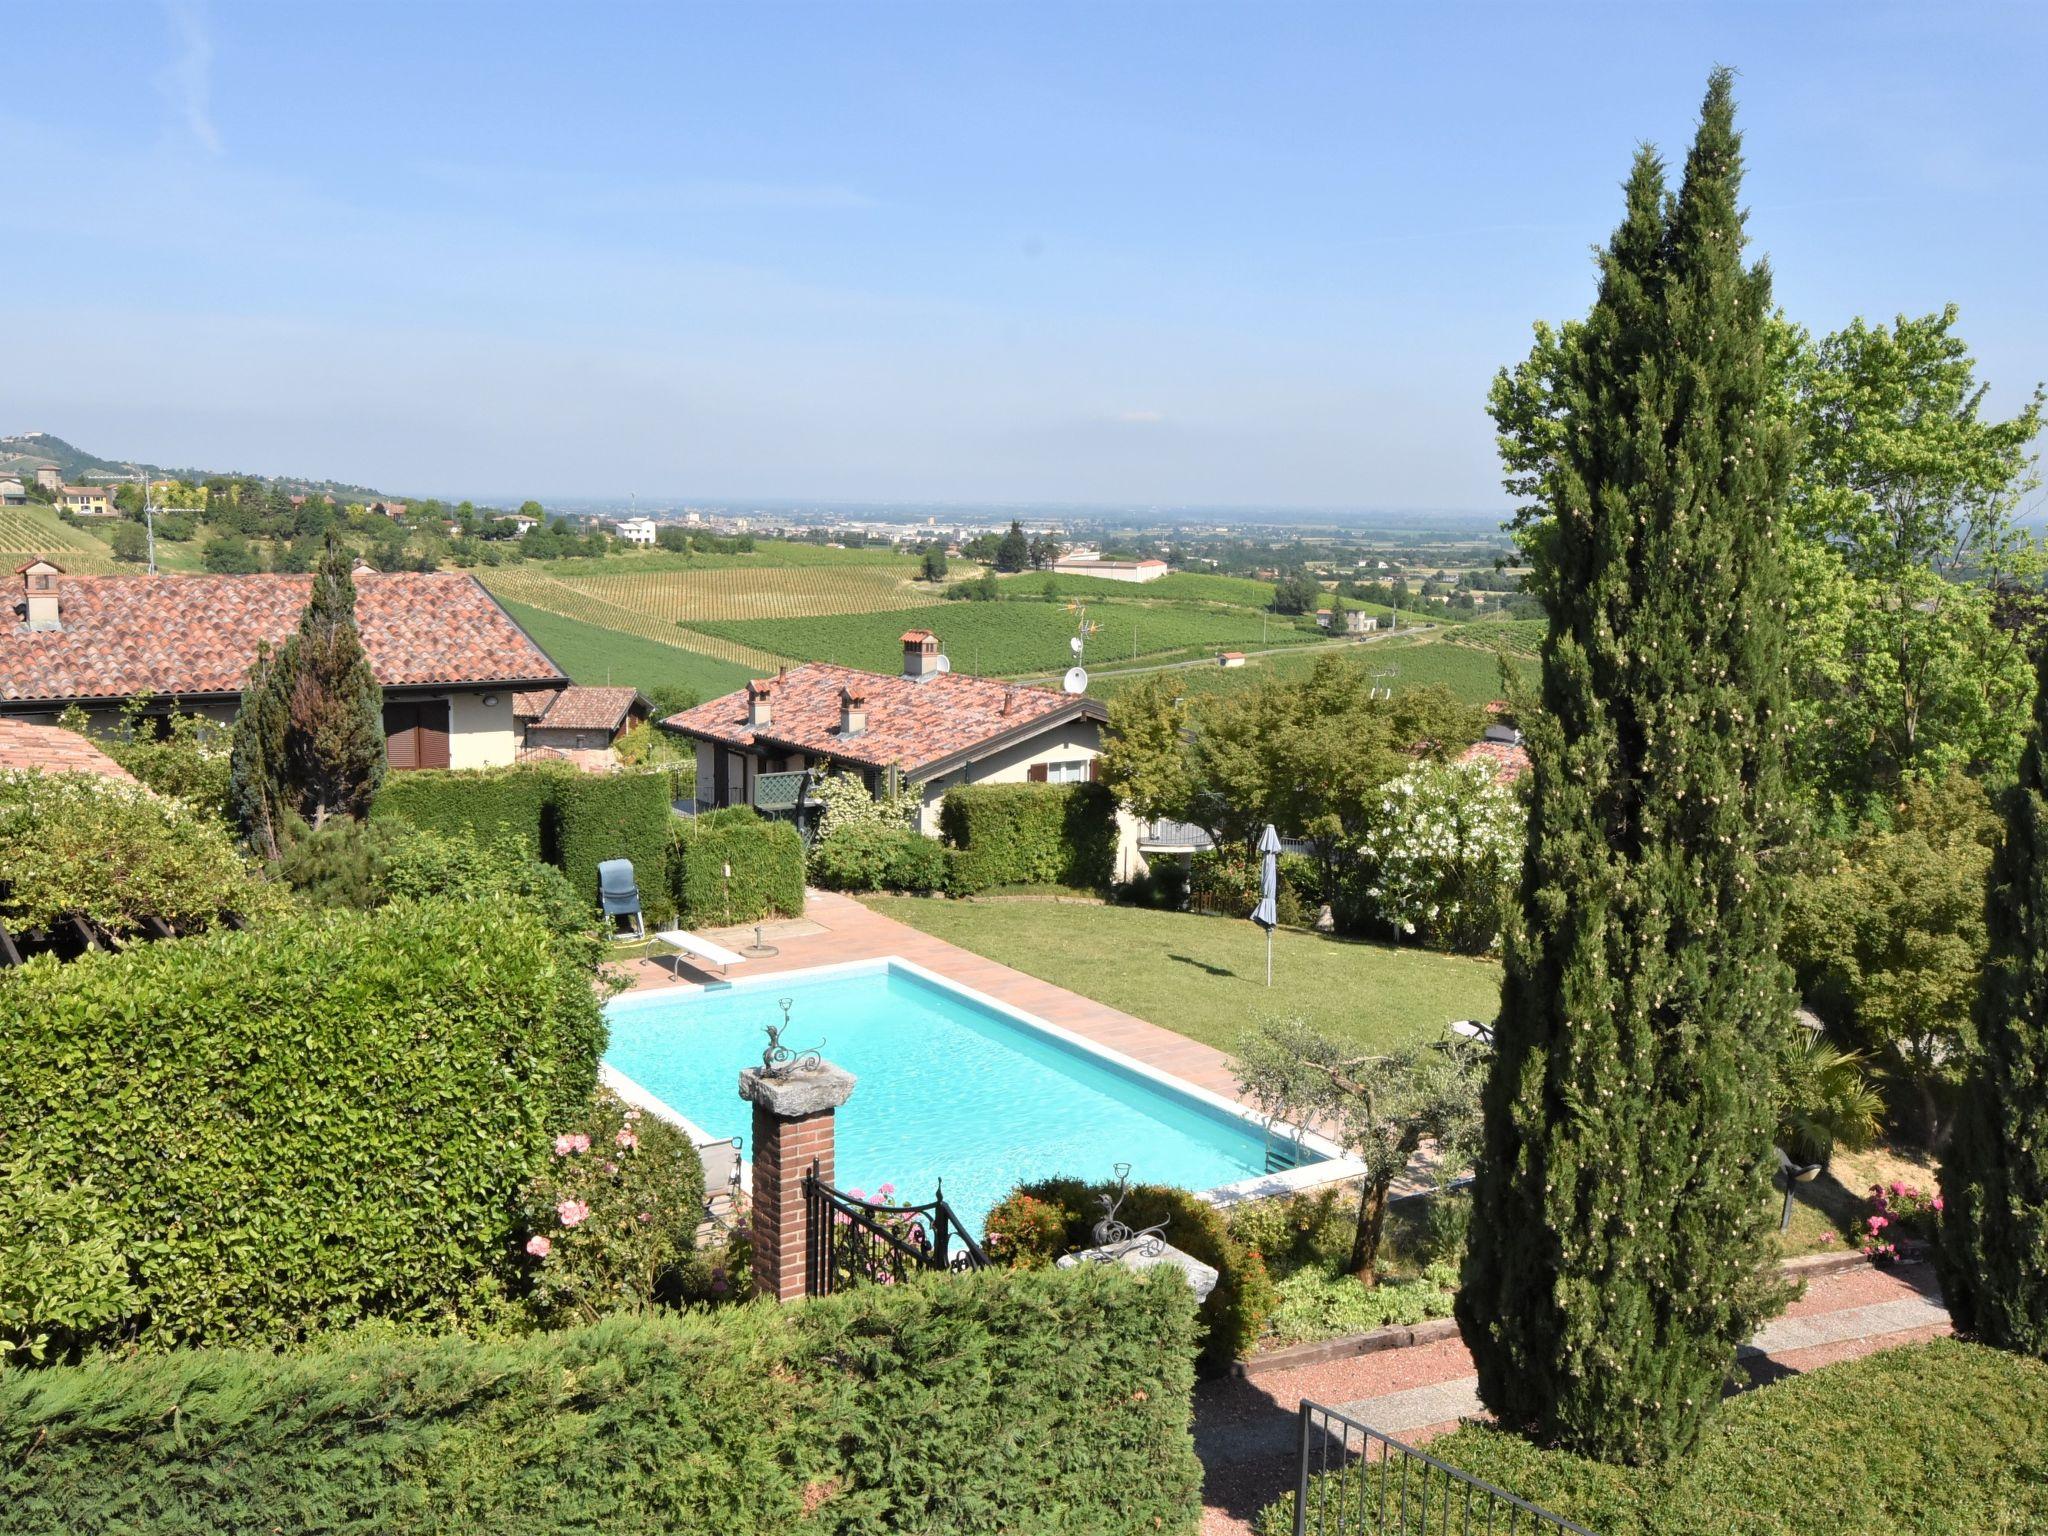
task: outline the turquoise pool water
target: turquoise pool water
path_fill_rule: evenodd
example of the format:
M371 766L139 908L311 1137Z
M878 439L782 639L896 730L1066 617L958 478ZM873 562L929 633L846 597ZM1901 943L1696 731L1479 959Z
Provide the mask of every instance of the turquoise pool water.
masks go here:
M780 997L793 1000L785 1043L797 1049L820 1046L825 1057L856 1075L857 1087L835 1121L836 1185L875 1196L879 1184L893 1182L898 1201L925 1202L941 1177L947 1198L978 1238L988 1208L1022 1180L1059 1174L1106 1180L1118 1162L1131 1163L1133 1180L1203 1189L1266 1172L1266 1140L1260 1128L1215 1105L1035 1029L959 991L896 965L881 963L858 970L784 976L691 992L658 992L612 1001L607 1063L712 1135L749 1135L751 1108L736 1095L739 1069L759 1064L766 1024L781 1022Z

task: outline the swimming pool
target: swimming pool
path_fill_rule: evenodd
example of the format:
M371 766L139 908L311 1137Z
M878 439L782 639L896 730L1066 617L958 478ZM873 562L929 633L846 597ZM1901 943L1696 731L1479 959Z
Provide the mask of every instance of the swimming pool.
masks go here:
M780 998L791 1000L786 1046L812 1048L855 1075L858 1085L835 1119L835 1184L870 1193L890 1182L899 1201L926 1201L941 1178L949 1202L978 1236L986 1210L1022 1180L1060 1174L1107 1180L1118 1162L1130 1163L1133 1180L1207 1189L1265 1176L1272 1145L1280 1163L1312 1162L1333 1149L1321 1144L1304 1154L1271 1143L1263 1128L1221 1097L1163 1076L905 962L892 959L621 997L610 1002L607 1066L711 1136L749 1136L751 1110L736 1094L739 1070L760 1063L765 1024L781 1022Z

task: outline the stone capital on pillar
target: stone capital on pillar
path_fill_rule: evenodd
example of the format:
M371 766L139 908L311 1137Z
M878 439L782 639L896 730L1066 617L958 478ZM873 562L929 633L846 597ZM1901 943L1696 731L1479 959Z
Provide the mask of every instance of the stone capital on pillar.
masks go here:
M752 1209L750 1225L756 1293L787 1302L807 1293L808 1231L803 1182L815 1165L821 1181L830 1184L834 1176L834 1111L851 1097L855 1076L827 1062L775 1075L761 1068L747 1068L739 1074L739 1096L752 1104Z

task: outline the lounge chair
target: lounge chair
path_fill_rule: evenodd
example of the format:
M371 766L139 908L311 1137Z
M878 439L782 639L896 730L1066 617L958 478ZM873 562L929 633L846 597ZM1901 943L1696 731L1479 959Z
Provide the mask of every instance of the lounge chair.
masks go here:
M718 966L721 974L726 974L732 964L744 963L747 957L693 933L678 929L662 931L656 934L657 940L696 960Z
M628 859L601 861L598 867L601 907L616 934L619 917L630 917L634 938L644 940L646 936L640 898L633 866Z

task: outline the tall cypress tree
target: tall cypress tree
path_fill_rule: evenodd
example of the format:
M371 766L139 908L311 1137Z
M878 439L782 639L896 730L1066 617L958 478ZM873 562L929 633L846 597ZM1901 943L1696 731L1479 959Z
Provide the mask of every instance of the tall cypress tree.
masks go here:
M1943 1203L1940 1262L1944 1293L1958 1325L1989 1344L2048 1358L2048 650L2039 663L2033 727L2016 784L2003 796L2004 836L1990 868L1987 909L1989 948L1977 1005L1978 1045L1960 1102L1950 1149L1941 1171Z
M231 732L230 804L245 840L254 852L267 860L278 857L286 799L284 780L288 717L283 698L274 684L275 659L268 645L262 645L247 677Z
M1552 512L1532 583L1548 610L1526 860L1489 1080L1472 1232L1456 1314L1478 1367L1482 1398L1504 1425L1604 1460L1654 1461L1690 1445L1718 1400L1736 1348L1781 1302L1768 1206L1773 1116L1770 1062L1791 1022L1791 979L1776 955L1783 900L1774 858L1785 818L1780 718L1785 581L1778 549L1790 446L1768 407L1775 386L1765 343L1771 288L1765 267L1744 267L1739 148L1728 73L1715 73L1676 199L1652 150L1640 152L1627 186L1626 216L1601 258L1601 291L1562 373L1563 426Z
M297 631L280 658L276 679L288 711L287 771L300 815L317 828L333 815L365 816L384 772L386 748L383 726L381 689L363 650L355 614L356 596L350 552L330 532L314 574L313 585Z

